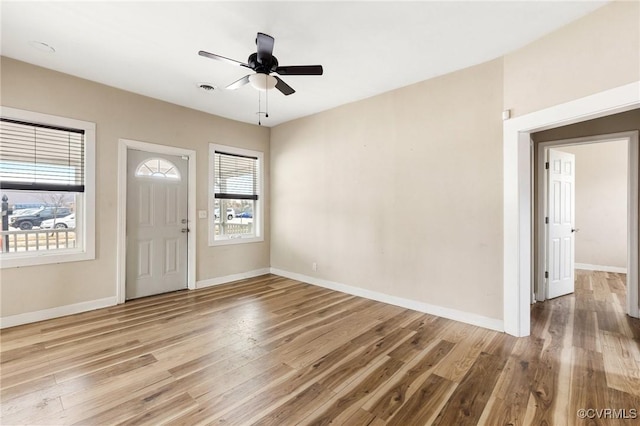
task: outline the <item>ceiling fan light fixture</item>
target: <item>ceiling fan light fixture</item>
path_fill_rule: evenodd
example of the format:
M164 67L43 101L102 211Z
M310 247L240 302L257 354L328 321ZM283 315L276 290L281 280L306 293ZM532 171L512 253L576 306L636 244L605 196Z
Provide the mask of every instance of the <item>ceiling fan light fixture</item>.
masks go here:
M256 90L265 91L275 88L277 81L275 77L262 73L257 73L249 76L249 82Z

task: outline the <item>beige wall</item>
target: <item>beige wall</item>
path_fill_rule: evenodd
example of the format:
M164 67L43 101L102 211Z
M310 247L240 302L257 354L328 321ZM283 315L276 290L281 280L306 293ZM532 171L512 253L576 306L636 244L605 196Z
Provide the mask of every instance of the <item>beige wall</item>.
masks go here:
M512 116L518 116L640 80L640 1L614 1L581 19L550 34L511 54L504 56L504 108L512 110Z
M575 263L620 268L627 268L627 200L628 144L626 140L621 141L564 147L558 149L575 155L576 163L576 179L575 183L576 193L576 227L580 229L575 238Z
M502 60L497 60L276 127L271 135L272 181L272 229L271 262L273 267L382 293L498 319L502 319L502 125L500 117L502 102ZM318 271L312 271L312 262L318 262Z
M267 168L266 238L264 243L247 244L219 247L208 247L206 220L199 220L197 232L197 281L269 267L268 191L269 161L269 129L228 120L30 65L3 57L1 64L2 77L1 81L2 105L17 108L88 121L96 123L97 139L96 260L63 264L5 269L1 269L1 313L3 317L115 296L116 282L116 244L117 178L116 171L118 138L124 138L197 150L197 209L207 210L208 143L212 142L263 151Z

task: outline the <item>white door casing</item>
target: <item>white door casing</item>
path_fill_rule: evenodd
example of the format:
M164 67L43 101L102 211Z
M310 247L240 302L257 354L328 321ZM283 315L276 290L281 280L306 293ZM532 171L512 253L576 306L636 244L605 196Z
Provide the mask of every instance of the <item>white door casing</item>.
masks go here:
M546 262L548 275L547 288L547 298L554 298L574 292L575 262L575 155L552 149L548 149L547 158L548 167L547 172L547 214L548 222L546 226L547 233Z
M529 336L531 323L530 312L533 256L531 243L533 226L531 210L533 201L531 196L532 186L532 152L531 133L626 111L640 107L640 80L634 82L504 121L503 132L503 238L504 243L503 258L503 296L504 328L506 333L519 337ZM628 282L632 284L628 288L629 315L638 317L638 205L630 203L629 214L631 218L630 255ZM636 132L634 142L630 146L630 182L631 200L638 201L638 141Z
M126 299L142 297L187 288L187 229L188 161L179 156L146 152L129 148L127 158L127 190ZM137 176L136 170L150 160L150 166L166 161L176 168L165 176L161 173ZM146 166L142 166L149 174L151 170Z

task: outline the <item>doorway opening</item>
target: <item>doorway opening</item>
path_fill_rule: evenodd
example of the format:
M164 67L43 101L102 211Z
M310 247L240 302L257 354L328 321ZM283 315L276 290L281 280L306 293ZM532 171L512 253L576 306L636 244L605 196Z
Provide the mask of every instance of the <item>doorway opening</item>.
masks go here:
M607 272L624 273L626 277L626 313L637 318L638 295L637 274L637 260L638 231L637 216L638 194L637 176L638 160L632 161L632 155L637 155L638 135L638 131L541 142L537 143L534 155L535 186L534 235L534 276L532 290L532 303L572 293L575 285L575 268ZM537 133L531 136L536 141Z
M532 207L533 203L533 145L531 139L532 133L582 122L640 108L640 80L631 83L511 119L505 121L503 127L503 314L505 333L520 337L531 335L531 290L533 283L534 264ZM637 281L637 272L638 255L637 251L631 254L635 261L635 265L629 265L630 282ZM635 219L631 223L637 225L637 216L638 206L635 205ZM630 156L637 160L638 154L636 145L634 155ZM638 178L636 173L633 184L637 186Z

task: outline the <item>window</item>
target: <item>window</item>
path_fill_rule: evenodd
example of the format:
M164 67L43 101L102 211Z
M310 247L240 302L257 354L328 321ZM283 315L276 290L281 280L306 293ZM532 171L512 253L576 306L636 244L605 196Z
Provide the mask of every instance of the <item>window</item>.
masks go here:
M171 179L176 180L180 180L180 174L174 164L167 160L159 158L153 158L145 161L138 166L135 173L135 177L147 177Z
M2 268L93 259L95 251L94 236L94 174L95 124L87 122L4 107L0 108L0 189L3 202L3 214L8 219L2 223L0 247L0 263Z
M228 244L263 241L262 228L263 223L262 170L263 154L260 152L220 145L210 144L209 211L209 245Z

